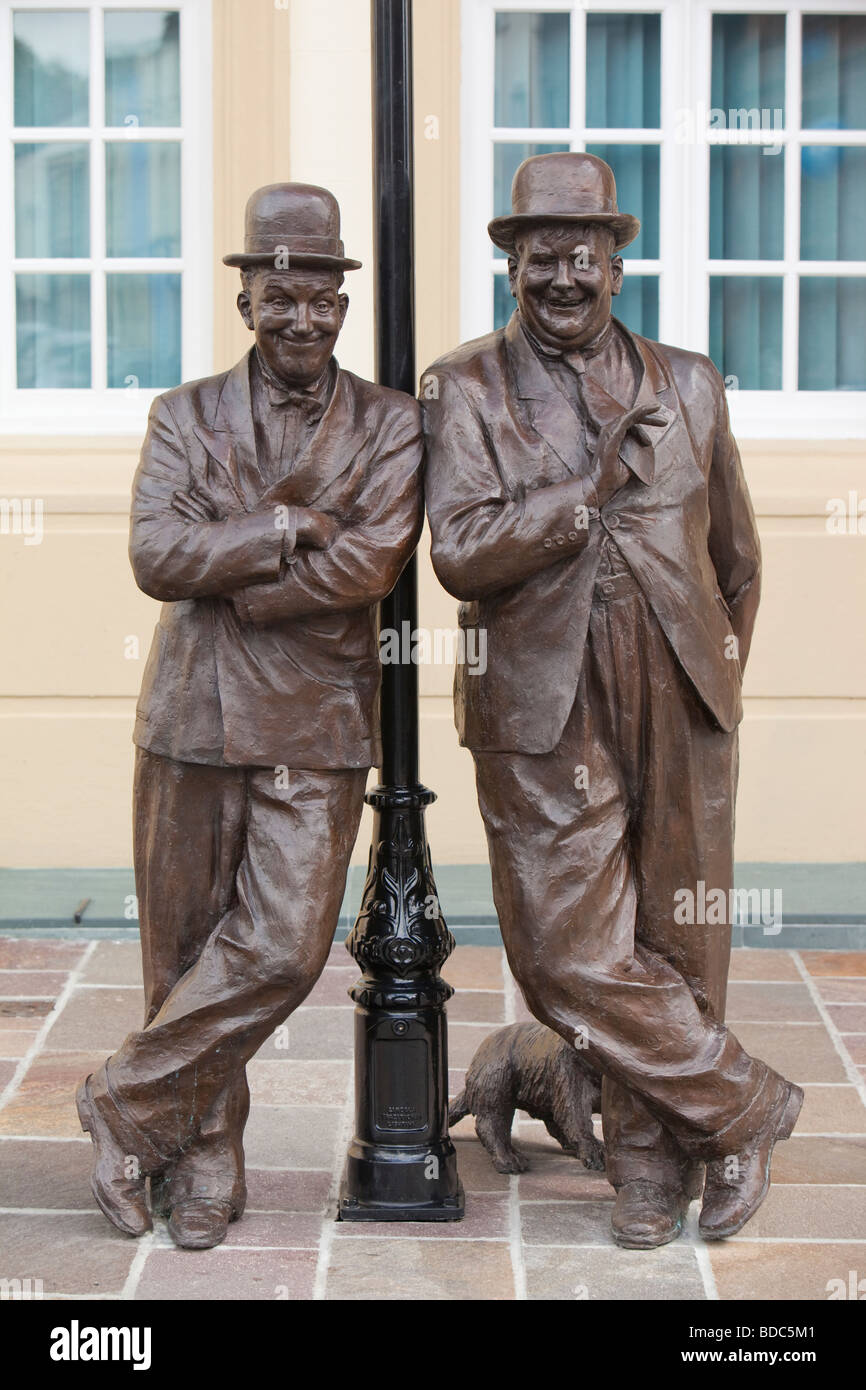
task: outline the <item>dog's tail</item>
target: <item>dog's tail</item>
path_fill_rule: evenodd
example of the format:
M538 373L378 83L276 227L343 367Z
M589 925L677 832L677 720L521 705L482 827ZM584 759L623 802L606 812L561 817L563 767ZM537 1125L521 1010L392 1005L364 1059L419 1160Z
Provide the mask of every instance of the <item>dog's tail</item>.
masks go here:
M471 1113L470 1107L466 1099L466 1092L465 1089L451 1103L449 1107L449 1126L454 1125Z

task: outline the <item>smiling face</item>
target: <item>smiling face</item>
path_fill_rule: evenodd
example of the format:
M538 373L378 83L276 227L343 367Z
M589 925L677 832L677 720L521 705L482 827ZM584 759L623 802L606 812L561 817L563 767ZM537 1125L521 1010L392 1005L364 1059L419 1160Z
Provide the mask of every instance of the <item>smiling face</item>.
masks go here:
M244 288L237 301L244 322L255 334L257 348L266 366L274 376L288 385L304 387L314 384L323 374L331 357L348 308L348 297L338 292L343 274L325 269L296 269L281 271L266 268L244 276Z
M509 282L525 323L542 343L560 349L579 349L593 340L602 330L610 317L612 296L620 292L623 274L621 257L612 255L615 242L610 229L598 224L560 224L553 226L537 226L524 233L516 244L517 257L509 257Z

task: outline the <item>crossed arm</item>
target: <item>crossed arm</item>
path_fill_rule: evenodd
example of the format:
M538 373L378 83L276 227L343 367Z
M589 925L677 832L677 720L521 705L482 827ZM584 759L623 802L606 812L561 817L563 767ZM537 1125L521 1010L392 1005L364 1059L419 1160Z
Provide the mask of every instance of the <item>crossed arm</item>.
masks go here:
M167 401L155 403L134 485L130 554L137 584L152 597L168 601L219 595L232 602L242 620L260 625L321 611L342 611L370 605L389 592L417 542L421 524L420 468L421 442L415 412L388 424L345 526L319 509L267 507L258 512L236 513L218 520L209 501L188 484L189 466L183 440Z

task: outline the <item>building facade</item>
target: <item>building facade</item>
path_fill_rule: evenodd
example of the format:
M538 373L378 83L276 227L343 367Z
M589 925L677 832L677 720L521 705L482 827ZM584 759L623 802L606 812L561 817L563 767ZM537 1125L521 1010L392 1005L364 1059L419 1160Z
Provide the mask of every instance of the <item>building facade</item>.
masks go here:
M866 7L848 3L796 6L777 0L578 0L415 0L415 79L418 365L504 322L511 310L504 262L486 238L486 221L507 208L512 171L528 153L589 148L614 166L621 207L642 217L642 235L626 254L626 287L615 310L635 331L710 354L722 372L762 535L765 589L746 679L737 846L739 860L791 864L866 861L862 789L866 766ZM347 286L352 301L338 351L343 366L373 375L369 13L366 0L184 0L174 4L47 2L0 5L3 106L0 447L3 678L0 690L0 752L5 778L1 864L43 869L129 865L133 715L158 606L135 589L126 554L129 492L150 399L162 388L229 367L250 344L234 303L240 285L220 256L242 244L244 201L255 186L285 178L326 184L341 201L345 246L365 264ZM428 822L437 861L471 865L487 859L468 753L458 747L450 709L455 605L431 573L426 536L421 548L420 620L436 659L422 665L422 775L439 793ZM355 857L365 859L370 831L365 822Z

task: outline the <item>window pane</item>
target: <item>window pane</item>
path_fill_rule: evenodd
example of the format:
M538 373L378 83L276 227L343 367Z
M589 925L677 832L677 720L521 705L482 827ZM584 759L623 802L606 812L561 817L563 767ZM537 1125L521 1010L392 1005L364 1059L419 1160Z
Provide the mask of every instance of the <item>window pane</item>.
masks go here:
M108 11L104 13L106 125L179 126L180 122L179 17L177 11Z
M782 277L746 276L718 276L710 278L710 357L725 378L734 378L733 387L746 390L779 390L782 380Z
M15 252L18 257L86 257L89 253L89 151L86 143L53 142L36 144L15 144Z
M660 124L660 15L589 14L587 18L586 84L586 123L588 127L658 128Z
M866 259L866 147L803 146L801 157L801 260Z
M494 216L503 216L511 213L511 187L514 174L521 163L527 158L534 155L568 151L569 144L533 143L519 142L517 143L494 143ZM497 259L504 258L506 254L496 247L494 255Z
M504 12L496 14L495 67L495 125L510 127L569 127L569 44L570 16L565 13Z
M765 153L768 147L714 146L710 152L710 258L715 259L781 259L783 255L784 163L780 154Z
M802 23L802 126L807 129L866 129L866 15L804 15Z
M107 302L108 386L112 388L135 387L164 389L179 384L181 377L181 276L177 274L110 274L106 276Z
M799 389L804 390L866 390L866 336L862 330L866 318L866 277L801 277L800 284L799 353Z
M634 332L654 340L658 339L659 295L659 282L657 276L631 276L625 275L620 294L612 301L612 314Z
M18 274L16 278L17 375L18 388L89 388L91 384L90 303L90 276L81 274Z
M778 124L784 125L785 17L781 14L749 15L735 14L731 15L715 14L713 19L711 106L725 113L725 125L735 128L748 124L751 113L753 126L774 128L774 112L779 111Z
M14 11L14 118L16 126L87 126L89 122L89 25L87 12L81 11L44 11Z
M162 256L175 257L180 255L180 143L175 141L131 141L106 143L106 241L108 257Z
M494 279L494 329L499 329L507 323L516 307L516 302L511 293L507 274L495 274Z
M605 160L614 171L617 190L617 205L620 210L638 217L642 224L638 238L620 253L625 257L656 259L659 255L659 146L590 144L587 151Z

